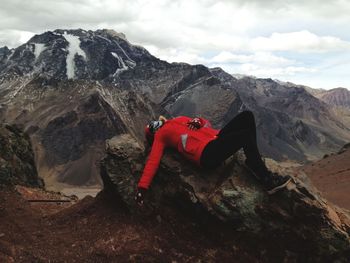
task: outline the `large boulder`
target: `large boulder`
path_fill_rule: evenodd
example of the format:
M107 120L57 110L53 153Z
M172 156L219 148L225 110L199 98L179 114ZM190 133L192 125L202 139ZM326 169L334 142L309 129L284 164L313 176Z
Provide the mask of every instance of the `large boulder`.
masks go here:
M149 190L145 206L141 210L135 203L134 198L136 186L144 165L146 157L146 150L129 135L124 134L114 137L107 141L106 155L101 164L101 176L104 183L104 191L113 192L117 203L122 204L133 214L137 216L145 212L167 218L169 211L186 214L193 223L200 225L215 236L242 247L263 261L292 262L312 262L319 261L332 262L336 260L343 262L349 259L350 251L350 223L349 216L345 211L333 206L319 196L312 186L298 180L289 184L288 188L273 195L268 195L256 179L243 165L241 156L236 156L214 171L205 171L196 167L184 160L176 153L170 151L166 152L162 159L159 170Z
M43 187L43 180L39 178L37 172L34 160L34 155L29 137L29 136L21 131L18 127L11 125L1 125L0 128L0 186L12 186L17 184L34 187Z

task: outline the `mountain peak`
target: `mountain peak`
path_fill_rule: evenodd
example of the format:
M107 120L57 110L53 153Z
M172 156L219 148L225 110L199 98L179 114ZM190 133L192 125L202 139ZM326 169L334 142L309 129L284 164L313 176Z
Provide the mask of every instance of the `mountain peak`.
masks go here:
M126 38L124 34L110 29L103 29L94 31L90 30L76 29L57 29L53 31L48 31L34 36L26 43L10 51L5 47L0 50L0 76L7 75L36 75L48 79L57 79L61 80L70 79L85 79L94 80L113 79L118 77L122 73L132 69L139 63L145 62L156 59L148 53L148 51L141 47L132 45Z
M61 35L65 34L69 34L81 37L88 36L98 35L101 36L113 38L120 38L126 41L127 41L126 37L124 33L118 32L112 29L99 29L94 31L92 30L85 30L80 28L78 29L57 29L51 32L54 34L58 34ZM47 31L50 32L52 31Z
M330 90L328 91L330 92L349 92L349 90L343 87L336 87L338 88L334 88Z
M103 30L99 30L95 31L97 32L101 31L103 34L107 34L112 37L116 37L121 38L127 41L125 34L120 32L116 32L115 30L111 29L101 29Z

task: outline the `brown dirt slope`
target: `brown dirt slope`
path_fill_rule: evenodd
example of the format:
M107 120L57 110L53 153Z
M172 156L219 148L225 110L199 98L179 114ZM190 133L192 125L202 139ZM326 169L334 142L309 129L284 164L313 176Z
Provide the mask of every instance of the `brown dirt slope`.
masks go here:
M142 220L127 213L112 199L104 194L99 194L96 198L88 197L69 207L55 204L50 205L37 203L31 204L24 199L33 198L59 198L44 192L20 188L20 192L9 190L0 192L0 262L248 262L257 262L253 258L234 247L227 247L224 242L210 237L189 220L178 215L167 218L151 215L144 215Z
M301 168L309 177L313 183L327 199L337 205L345 208L350 210L350 146L348 143L347 147L344 147L338 154L334 154L326 157L314 163L306 165Z

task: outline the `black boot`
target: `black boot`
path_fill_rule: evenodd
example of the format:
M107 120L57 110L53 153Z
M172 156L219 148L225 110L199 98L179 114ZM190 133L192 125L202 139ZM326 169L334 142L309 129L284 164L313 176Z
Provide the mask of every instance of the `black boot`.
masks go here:
M269 171L265 164L262 160L258 162L254 161L255 162L248 160L250 159L246 159L245 162L246 167L248 168L259 181L261 181L261 179L265 177L265 175L269 173Z
M276 173L271 173L273 172L269 171L265 164L261 161L261 163L255 163L251 162L247 159L246 158L245 163L248 168L254 175L263 185L267 190L268 194L273 194L287 186L289 182L293 179L289 176L283 176Z

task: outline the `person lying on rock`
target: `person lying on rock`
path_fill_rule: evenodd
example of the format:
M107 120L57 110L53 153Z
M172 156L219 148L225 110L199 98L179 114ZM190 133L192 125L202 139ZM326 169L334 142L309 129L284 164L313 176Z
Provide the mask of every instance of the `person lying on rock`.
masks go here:
M202 118L191 118L184 116L177 117L169 120L161 116L158 121L152 121L145 127L145 134L148 142L152 144L152 148L140 179L138 185L137 193L135 199L139 205L143 204L144 196L151 183L153 178L156 173L165 147L171 147L176 149L186 158L192 161L205 169L213 169L217 167L240 149L243 148L246 157L245 164L266 188L269 194L272 194L286 186L292 178L289 176L282 176L269 171L262 159L257 146L255 117L251 111L244 111L235 116L227 125L220 130L213 129L209 121Z

